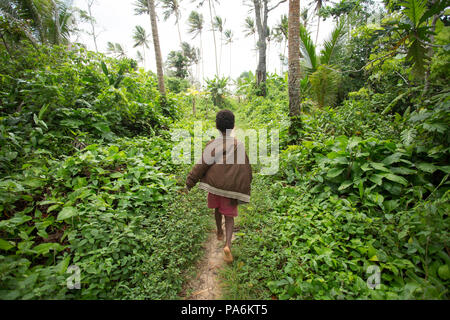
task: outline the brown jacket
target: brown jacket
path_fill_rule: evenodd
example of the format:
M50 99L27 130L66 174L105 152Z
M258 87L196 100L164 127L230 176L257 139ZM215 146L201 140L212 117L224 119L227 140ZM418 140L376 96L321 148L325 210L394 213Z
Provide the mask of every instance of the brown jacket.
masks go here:
M249 203L251 190L252 172L251 166L245 150L245 146L235 138L228 136L224 137L222 136L207 143L203 152L202 157L195 165L187 177L186 184L189 190L199 181L199 188L211 193L233 199L237 199L239 203Z

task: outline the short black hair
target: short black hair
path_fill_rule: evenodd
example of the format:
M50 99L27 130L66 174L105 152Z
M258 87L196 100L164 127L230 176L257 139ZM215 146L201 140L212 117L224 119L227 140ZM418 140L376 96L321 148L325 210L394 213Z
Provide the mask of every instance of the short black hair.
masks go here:
M227 128L228 129L233 129L235 124L235 117L232 111L226 109L219 111L216 115L216 128L222 132L222 133L226 133Z

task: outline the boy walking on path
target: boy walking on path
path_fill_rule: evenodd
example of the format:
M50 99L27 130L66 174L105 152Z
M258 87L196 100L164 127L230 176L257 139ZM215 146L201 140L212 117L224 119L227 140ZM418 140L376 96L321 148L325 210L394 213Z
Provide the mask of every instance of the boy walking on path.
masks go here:
M244 144L229 135L234 128L235 120L234 114L229 110L222 110L216 114L216 128L222 133L219 138L209 141L203 151L202 156L187 176L186 185L189 190L193 187L200 181L198 187L208 192L208 208L215 208L215 217L217 228L217 236L218 240L223 240L224 234L222 227L222 215L225 216L225 227L226 241L224 249L224 260L230 264L233 260L231 249L231 242L234 224L234 219L238 214L237 204L249 203L252 177L252 170L246 153Z

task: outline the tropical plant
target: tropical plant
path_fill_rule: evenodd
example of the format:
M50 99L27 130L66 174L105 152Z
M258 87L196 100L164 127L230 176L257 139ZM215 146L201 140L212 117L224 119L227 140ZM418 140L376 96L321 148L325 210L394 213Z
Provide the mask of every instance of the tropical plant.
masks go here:
M319 57L316 52L316 48L311 39L309 33L303 25L300 25L299 33L301 42L301 49L304 63L305 63L306 72L309 76L308 78L313 90L315 99L319 106L323 107L324 105L335 102L339 81L339 73L333 66L338 56L339 50L343 43L345 32L344 25L344 19L341 19L333 30L329 39L324 42L324 47L321 51Z
M213 34L214 46L215 57L215 61L216 77L220 76L219 75L218 59L217 48L215 30L215 25L213 19L213 7L215 2L218 3L221 1L217 0L200 0L198 4L198 7L202 7L206 2L208 3L209 13L210 20L211 30Z
M180 28L180 18L181 20L180 4L181 0L160 0L163 11L163 16L164 20L168 20L170 16L174 15L175 19L175 22L177 26L180 44L182 43L182 40Z
M121 44L117 43L107 42L107 51L108 53L113 55L117 58L122 58L126 57L126 52L124 48Z
M233 30L227 29L224 33L225 38L223 39L225 40L224 44L227 45L228 43L229 47L229 61L230 67L229 76L231 76L232 60L232 44L234 40L234 35L232 31Z
M244 24L244 36L247 37L253 36L254 43L255 45L255 49L256 51L256 29L254 19L253 19L250 17L246 17ZM257 56L256 52L255 50L255 56L256 62L257 64Z
M219 31L220 37L220 46L219 61L218 70L220 74L220 70L222 59L222 51L223 37L225 20L223 19L219 16L215 16L213 19L213 25L215 29Z
M203 53L202 36L202 32L204 25L203 15L195 11L192 11L189 16L188 21L188 27L189 25L188 33L192 35L194 40L197 36L199 36L200 44L200 53L202 64L202 78L204 78L204 62Z
M225 106L226 99L226 95L228 92L227 88L229 79L225 77L220 78L218 77L214 77L216 78L206 80L207 85L207 89L211 97L213 104L221 108Z
M17 27L20 32L15 35L23 34L36 48L38 43L45 44L68 44L71 34L78 30L76 25L75 12L70 3L66 1L54 0L15 0L11 1L7 0L2 0L0 3L0 16L4 17L9 25Z
M149 46L149 41L148 36L145 29L141 26L137 25L139 26L136 26L133 34L134 46L134 47L141 46L142 46L143 58L143 62L144 68L146 63L145 59L145 55L146 47L148 50Z
M165 89L163 68L163 64L160 46L158 30L157 23L157 18L155 8L155 0L138 0L135 3L135 14L138 15L144 14L148 14L150 18L155 55L156 65L158 80L158 87L160 92L162 96L165 96Z
M315 6L314 10L317 16L317 27L316 34L315 45L317 46L318 37L319 33L320 23L321 18L319 14L320 10L323 6L325 4L326 0L313 0L314 3L315 1Z

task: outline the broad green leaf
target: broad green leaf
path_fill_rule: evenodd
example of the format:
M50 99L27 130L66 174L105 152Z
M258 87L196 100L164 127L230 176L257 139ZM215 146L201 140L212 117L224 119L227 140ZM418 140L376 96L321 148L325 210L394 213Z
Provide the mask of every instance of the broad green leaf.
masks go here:
M428 173L432 173L436 171L438 168L434 165L430 163L420 163L416 164L416 167L421 170Z
M370 164L374 169L382 171L389 172L389 168L388 170L382 163L370 162Z
M330 170L329 170L327 174L327 177L330 178L334 178L340 175L345 169L346 168L334 168Z
M66 271L69 265L71 257L69 256L66 257L66 258L61 261L58 265L59 272L60 274L64 274Z
M396 174L407 175L411 174L415 174L418 172L415 170L409 169L405 167L391 167L391 172L395 173Z
M364 194L364 190L363 181L360 181L359 185L358 186L360 197L362 199Z
M408 183L408 181L404 178L403 177L388 173L383 174L383 176L387 179L397 183L399 183L406 186Z
M108 69L105 63L102 61L101 64L102 69L103 73L107 76L109 75Z
M334 160L330 162L332 163L341 164L348 164L349 162L347 158L345 157L337 157L333 159Z
M76 208L70 206L68 207L64 207L60 212L58 215L57 220L58 221L64 220L72 217L77 215L78 213Z
M343 190L347 188L351 185L353 184L353 182L349 180L345 181L340 185L341 186L337 189L340 191Z
M445 265L441 265L438 269L438 274L441 279L446 280L450 279L450 274L449 267L446 263Z
M398 200L388 200L383 203L383 204L387 211L388 210L389 212L395 209L399 206L399 204Z
M378 174L372 174L369 178L369 180L376 184L381 186L382 182L382 178L385 176Z
M59 251L65 248L58 243L44 243L34 247L33 250L34 251L38 254L42 254L43 255L47 254L50 250L54 250Z
M389 165L393 163L399 162L401 157L404 155L401 153L395 153L387 157L382 161L385 165Z
M354 137L356 136L352 137L348 140L348 143L347 148L350 150L354 148L354 147L358 145L358 144L362 139L359 137Z
M123 176L123 173L119 172L116 172L110 175L112 176L109 177L114 178L119 178Z
M447 174L449 174L450 172L450 166L440 166L437 168Z
M14 245L13 245L9 242L5 240L1 239L0 240L0 249L3 250L7 251L8 250L14 247Z

